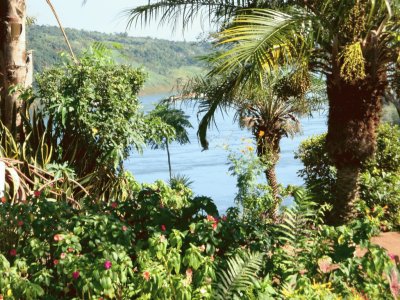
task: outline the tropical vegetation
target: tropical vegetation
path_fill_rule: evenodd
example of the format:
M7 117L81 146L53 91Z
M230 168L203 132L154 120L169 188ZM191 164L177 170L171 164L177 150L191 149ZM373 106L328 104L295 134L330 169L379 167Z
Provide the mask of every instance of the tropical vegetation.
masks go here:
M172 173L169 146L173 141L182 145L190 141L187 130L191 126L188 116L171 101L163 101L148 111L144 110L138 97L148 75L142 69L115 59L118 47L98 40L74 57L64 53L59 63L39 71L33 86L30 74L31 60L25 51L25 1L6 0L0 6L0 241L0 299L282 299L400 299L400 264L398 252L389 252L387 245L380 246L375 237L391 229L394 236L400 227L399 205L400 201L400 130L398 126L380 121L383 100L397 104L399 96L398 80L400 40L399 3L388 0L369 1L351 0L271 1L193 1L160 0L129 11L130 16L148 22L159 14L167 21L183 17L184 25L201 13L218 23L217 48L203 59L207 72L181 83L181 92L170 99L196 102L201 118L197 134L204 149L208 147L207 133L218 109L233 109L239 125L250 129L254 141L239 152L229 150L229 172L236 178L237 194L230 208L220 211L213 199L193 193L191 178ZM305 166L298 172L306 184L301 187L280 185L275 175L282 138L299 132L300 117L324 108L328 108L328 133L303 141L296 155ZM140 183L123 164L131 153L141 153L146 146L167 149L170 182ZM38 27L30 27L32 35ZM291 205L282 205L282 198ZM126 36L112 35L125 40ZM259 180L263 173L267 180Z

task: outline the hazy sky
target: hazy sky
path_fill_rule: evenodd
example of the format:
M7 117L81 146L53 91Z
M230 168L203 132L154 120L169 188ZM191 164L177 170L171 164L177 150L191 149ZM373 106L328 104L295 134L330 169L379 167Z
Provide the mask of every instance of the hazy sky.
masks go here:
M86 4L82 5L83 0L51 0L59 16L64 27L68 27L96 31L111 33L120 32L125 32L127 22L127 18L123 15L123 11L132 7L147 3L147 0L88 0ZM157 22L151 25L133 27L127 31L130 36L146 36L174 40L195 40L204 30L208 30L209 26L198 20L183 34L180 26L174 33L171 26L167 26L159 27ZM35 17L37 24L52 25L57 25L56 21L46 1L47 0L27 0L27 10L28 16Z

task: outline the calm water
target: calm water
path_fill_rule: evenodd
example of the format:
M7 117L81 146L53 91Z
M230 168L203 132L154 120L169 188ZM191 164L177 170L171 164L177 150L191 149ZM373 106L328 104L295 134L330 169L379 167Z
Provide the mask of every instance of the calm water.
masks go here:
M252 136L248 130L242 130L234 123L232 118L233 114L218 115L216 119L218 128L212 128L209 132L209 151L202 151L196 135L198 122L195 109L183 107L187 114L191 116L190 120L194 128L189 130L189 134L191 143L183 146L173 143L170 147L173 174L187 175L193 182L192 188L197 195L204 195L212 197L221 212L233 205L236 192L236 179L229 175L227 157L228 153L223 146L228 144L231 150L238 150L247 145ZM297 176L297 172L301 167L301 163L294 158L294 153L297 149L301 141L310 136L326 132L326 118L324 114L315 113L313 118L302 118L302 133L292 139L286 138L281 141L281 158L277 167L277 174L279 182L285 185L289 184L302 185L302 179ZM146 148L142 156L134 152L125 163L125 167L132 172L139 182L153 182L158 179L169 180L168 167L166 151ZM151 109L153 104L165 95L153 95L140 98L145 110Z

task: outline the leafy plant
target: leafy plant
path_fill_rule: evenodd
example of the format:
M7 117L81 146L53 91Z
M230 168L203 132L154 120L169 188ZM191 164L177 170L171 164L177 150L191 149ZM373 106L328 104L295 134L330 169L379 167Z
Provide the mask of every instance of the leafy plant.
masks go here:
M367 203L369 210L375 211L379 206L385 209L385 216L383 226L387 229L400 226L399 219L400 217L397 209L400 199L399 189L397 188L400 178L399 160L400 142L400 127L388 124L384 124L379 127L377 138L377 150L376 155L362 166L362 172L360 176L360 198ZM325 145L325 134L308 139L302 143L296 156L303 162L304 167L299 173L314 196L319 203L327 202L331 202L336 179L336 170L328 157Z
M258 280L257 275L260 271L263 264L264 256L262 253L239 253L234 256L229 258L226 263L227 265L227 270L221 270L217 275L217 283L215 283L215 289L212 298L215 299L242 299L247 290L257 283Z

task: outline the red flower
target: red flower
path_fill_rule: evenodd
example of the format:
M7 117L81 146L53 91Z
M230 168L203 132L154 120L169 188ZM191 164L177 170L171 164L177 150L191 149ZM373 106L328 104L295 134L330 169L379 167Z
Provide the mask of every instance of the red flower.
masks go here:
M21 227L23 226L24 222L21 220L18 221L18 226Z
M124 233L127 229L127 226L123 225L122 227L122 231L124 231Z
M144 271L142 275L143 275L144 279L147 281L149 281L151 276L149 271Z
M72 273L73 280L74 279L78 279L80 276L80 272L78 271L76 271Z
M74 251L74 248L70 247L66 250L70 253Z
M9 252L10 255L12 256L16 256L17 254L17 250L15 249L11 249Z
M54 266L55 264L56 266L59 262L59 260L55 259L53 261Z
M6 199L7 198L3 197L2 196L1 201L4 205L6 203Z
M213 230L216 230L218 223L216 222L212 224Z
M41 191L37 191L39 190L35 191L34 190L34 195L37 199L38 198L41 196Z
M55 234L57 235L54 235L54 241L59 242L57 241L62 241L63 239L63 235L59 234Z
M112 202L111 205L112 208L116 209L118 207L118 203L116 202Z
M112 265L111 261L107 261L109 260L105 261L104 266L104 267L106 270L110 269Z
M207 221L214 222L216 221L214 217L210 215L207 215Z
M166 227L163 223L163 225L161 225L161 229L162 231L166 231Z

